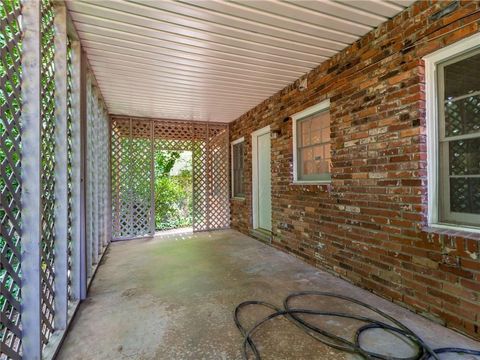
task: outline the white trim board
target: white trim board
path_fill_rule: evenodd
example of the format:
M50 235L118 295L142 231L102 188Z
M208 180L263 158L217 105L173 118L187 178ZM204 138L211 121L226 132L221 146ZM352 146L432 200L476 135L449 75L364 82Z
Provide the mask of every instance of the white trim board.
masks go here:
M291 116L292 120L296 121L324 110L330 107L330 101L331 100L327 99L317 104L307 108L303 110L292 115Z
M439 165L439 124L437 84L437 65L450 59L456 57L480 47L480 32L469 37L459 41L451 45L438 50L424 57L425 69L426 116L427 140L427 178L428 206L427 217L428 225L432 227L443 227L454 228L460 230L472 231L472 228L466 226L455 224L444 224L440 223L439 214Z

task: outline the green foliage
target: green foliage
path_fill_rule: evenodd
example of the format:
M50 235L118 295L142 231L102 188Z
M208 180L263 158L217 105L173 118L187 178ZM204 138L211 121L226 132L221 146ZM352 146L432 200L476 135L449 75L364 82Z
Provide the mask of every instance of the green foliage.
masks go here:
M177 175L171 175L171 172L176 162L181 156L179 151L158 151L155 157L155 207L156 214L155 218L156 224L156 230L163 230L189 226L192 226L192 171L191 162Z
M162 177L169 176L170 172L175 164L175 162L181 157L180 152L176 151L158 151L155 155L155 177Z

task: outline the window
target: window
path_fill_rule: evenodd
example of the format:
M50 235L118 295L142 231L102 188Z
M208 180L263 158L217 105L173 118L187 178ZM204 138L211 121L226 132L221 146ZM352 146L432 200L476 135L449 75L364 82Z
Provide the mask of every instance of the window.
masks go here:
M294 152L294 183L321 183L330 182L331 178L330 173L331 162L330 135L330 122L329 101L325 101L317 105L309 108L292 116L293 122Z
M427 114L429 130L429 168L429 222L435 224L444 224L455 226L480 227L480 54L479 37L469 45L471 39L451 47L444 48L430 60L426 58L427 70L427 98L432 97L428 106L432 107Z
M232 142L232 179L232 193L234 198L245 198L244 183L244 137Z

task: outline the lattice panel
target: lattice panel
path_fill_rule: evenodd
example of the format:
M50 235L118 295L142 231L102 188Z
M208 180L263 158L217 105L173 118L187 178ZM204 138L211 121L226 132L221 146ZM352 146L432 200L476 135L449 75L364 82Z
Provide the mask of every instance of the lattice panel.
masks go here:
M152 230L151 218L151 194L153 190L151 181L152 139L152 123L148 121L140 121L120 120L112 123L112 201L114 226L113 224L113 238L126 238L146 235Z
M109 132L108 128L109 120L102 101L99 97L98 92L92 82L93 78L89 74L87 84L87 175L87 240L91 248L90 256L92 260L92 264L95 265L109 240L106 223L109 224L108 213L104 209L107 198L107 190L109 186L109 162L105 160L110 152L109 147Z
M140 122L136 121L131 123L130 157L135 160L130 163L128 196L127 196L130 208L130 236L145 235L151 231L151 199L152 187L151 178L152 138L151 122L142 121Z
M53 0L40 0L40 31L32 30L23 47L20 22L22 5L21 0L0 0L0 227L0 244L1 258L0 281L1 285L0 300L1 319L0 326L0 359L22 359L22 345L24 356L33 357L49 343L57 320L54 298L63 292L61 288L55 295L56 280L60 283L62 270L57 267L63 264L62 253L55 254L57 232L55 221L64 226L61 211L55 214L59 199L55 197L55 192L62 183L55 181L57 167L66 154L67 164L67 193L68 225L67 238L58 239L68 243L68 297L72 298L72 242L74 237L72 223L74 219L72 197L78 194L80 184L74 188L73 181L77 182L80 174L78 144L80 138L78 116L74 122L73 99L74 73L79 74L80 69L73 69L71 43L67 44L67 113L67 146L65 154L63 147L56 147L56 132L61 126L57 126L56 108L55 45L54 12ZM25 299L22 304L20 291L21 281L21 152L25 155L24 161L28 161L30 148L21 143L21 131L30 129L22 120L31 120L30 116L21 119L21 67L22 50L32 50L34 41L39 41L40 54L25 54L33 63L24 70L35 72L35 67L40 66L40 88L33 88L39 92L34 94L30 86L28 92L31 101L40 96L40 110L36 114L39 118L40 132L28 131L31 140L40 140L40 155L39 164L35 164L33 172L40 168L40 191L31 195L40 200L41 208L36 208L35 203L26 202L23 211L32 218L37 217L40 233L36 243L40 248L40 257L32 264L28 263L36 254L35 249L26 252L24 272L36 273L40 278L39 283L23 281L24 294L35 295L40 284L39 298ZM93 97L92 112L88 113L87 122L98 123L96 127L89 126L93 131L95 145L93 155L97 154L96 196L90 200L98 207L94 213L94 219L102 228L97 235L98 242L108 242L109 211L100 209L108 203L107 190L109 186L109 125L108 116L98 97ZM31 322L37 316L36 311L40 311L40 328L28 327L20 322L21 306L25 306L24 311L30 314ZM36 22L38 7L24 7L30 12L24 15L27 22ZM24 232L26 239L35 230L26 221ZM22 344L22 334L31 340ZM41 340L42 349L36 348L37 340ZM59 56L63 47L58 40ZM40 267L33 267L40 259ZM57 304L64 305L64 297ZM28 182L34 179L23 179Z
M207 191L208 187L207 150L207 141L205 136L205 140L195 140L193 143L192 157L193 179L192 178L193 186L193 229L196 231L208 230L208 223L207 219L209 203L208 202L208 195Z
M108 209L107 201L109 190L109 171L110 167L109 162L109 155L110 151L109 146L109 121L108 114L105 109L99 107L99 131L100 137L99 141L100 145L100 151L98 160L100 165L99 174L101 181L99 182L100 188L99 187L100 196L99 200L100 204L99 206L100 212L100 230L102 245L105 246L109 243L108 227L109 221L108 217L110 213Z
M229 226L229 216L224 216L229 213L229 190L228 183L229 179L228 174L228 153L229 137L227 129L222 130L209 139L209 160L210 179L209 183L210 187L209 192L210 196L208 214L209 228L225 228Z
M20 110L21 100L20 93L21 61L21 35L19 23L19 18L21 14L20 0L1 0L0 5L0 222L0 254L1 258L0 281L1 290L0 299L1 320L0 325L0 359L21 359L20 298L20 283L21 279L20 260L20 231L21 211L20 194L21 190L20 145Z
M73 214L72 184L73 170L73 129L72 88L73 84L72 71L73 71L72 64L72 51L70 39L67 37L67 165L68 209L67 257L68 297L70 301L72 298L72 266L73 262L72 255L73 246L72 242L73 228L72 230Z
M151 222L152 204L152 193L145 190L154 191L154 187L150 177L154 159L151 147L152 135L155 150L192 150L193 184L193 230L198 231L229 227L228 174L228 130L224 124L210 124L180 121L145 119L132 119L124 117L113 117L112 122L112 158L112 186L113 238L119 239L143 236L152 233L154 226ZM153 130L149 127L153 123Z
M118 120L112 123L111 142L112 152L111 156L112 182L112 218L113 222L112 227L112 234L114 238L119 238L126 236L122 232L128 219L128 203L123 200L125 198L127 183L121 179L126 179L128 175L128 156L129 136L124 136L123 128L129 128L129 120Z
M161 140L165 141L172 140L171 144L173 144L180 140L191 140L194 130L192 124L187 122L163 121L161 122L155 122L154 129L154 138L157 140Z
M93 265L96 253L95 246L96 230L95 211L94 207L95 197L95 175L96 171L95 167L96 143L95 138L96 134L95 127L95 114L94 110L95 102L94 94L92 84L91 76L87 76L87 162L86 179L87 183L86 188L86 221L87 248L89 258Z
M166 140L154 138L155 145L155 149L160 150L168 150L187 151L191 151L192 149L192 144L193 142L189 140Z
M90 150L90 154L87 167L89 168L88 172L89 182L89 212L91 220L91 232L92 254L91 254L94 264L96 263L99 250L98 243L98 206L97 202L98 190L97 191L98 182L97 178L98 174L97 153L98 155L98 131L97 114L96 109L97 99L91 82L88 91L88 133L87 137Z
M41 276L42 296L41 306L42 312L42 341L44 345L48 343L50 336L54 329L54 260L55 256L54 252L55 232L54 222L55 218L55 180L54 176L55 164L55 101L54 56L54 19L53 2L46 0L41 1L41 61L41 131L42 173L41 177L42 203L42 233L41 258L42 272Z

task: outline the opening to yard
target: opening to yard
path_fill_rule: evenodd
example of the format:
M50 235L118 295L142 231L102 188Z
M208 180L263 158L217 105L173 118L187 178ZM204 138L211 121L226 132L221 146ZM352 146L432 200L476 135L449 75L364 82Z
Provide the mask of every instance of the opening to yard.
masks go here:
M192 151L158 150L155 154L155 230L158 231L191 227L193 222L192 215L193 179L192 178Z

